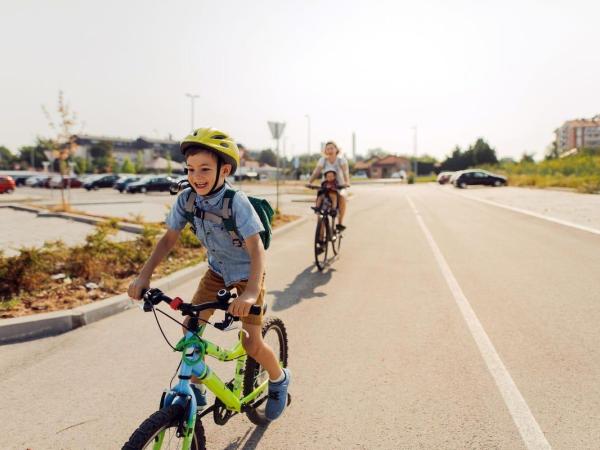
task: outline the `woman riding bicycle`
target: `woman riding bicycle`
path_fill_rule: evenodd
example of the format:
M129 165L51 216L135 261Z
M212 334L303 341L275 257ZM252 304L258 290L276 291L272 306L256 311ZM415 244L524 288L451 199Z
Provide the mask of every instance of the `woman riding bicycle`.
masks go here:
M324 156L320 158L315 169L308 182L309 185L321 175L331 171L335 171L338 190L337 198L339 209L339 215L337 228L342 231L346 228L343 224L343 220L346 212L346 205L347 187L350 187L350 180L348 163L346 159L339 155L340 151L336 144L332 141L328 141L323 149ZM317 200L317 206L319 206L319 200Z

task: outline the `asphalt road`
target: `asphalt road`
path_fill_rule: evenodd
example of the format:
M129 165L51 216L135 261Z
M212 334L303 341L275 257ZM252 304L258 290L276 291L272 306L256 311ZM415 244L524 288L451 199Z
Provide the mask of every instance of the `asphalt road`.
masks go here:
M341 256L322 274L312 264L313 221L309 221L275 240L269 252L267 282L270 313L282 317L289 331L293 403L282 418L265 429L256 428L243 416L234 417L224 428L205 420L209 449L521 449L525 448L600 449L600 302L600 236L465 198L439 186L361 186L352 198ZM58 337L0 347L0 433L3 449L118 449L137 425L156 409L161 393L176 369L177 357L165 344L151 315L132 310ZM222 344L232 342L236 336L212 331L207 335ZM189 298L196 285L190 282L171 294ZM172 340L178 339L177 325L163 322ZM224 374L227 366L216 365L217 371Z

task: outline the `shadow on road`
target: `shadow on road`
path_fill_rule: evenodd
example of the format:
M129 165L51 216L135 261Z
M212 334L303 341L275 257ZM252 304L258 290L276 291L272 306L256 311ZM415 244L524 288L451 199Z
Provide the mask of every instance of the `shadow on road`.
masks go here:
M257 448L259 443L268 427L261 427L249 428L243 436L225 447L224 450L253 450ZM251 434L250 435L250 430L253 430Z
M335 270L330 267L324 272L320 272L312 263L305 270L298 274L294 280L282 291L269 291L274 297L272 308L273 311L280 311L291 307L297 304L303 300L307 300L315 298L323 297L327 294L315 292L320 286L326 285L330 281Z

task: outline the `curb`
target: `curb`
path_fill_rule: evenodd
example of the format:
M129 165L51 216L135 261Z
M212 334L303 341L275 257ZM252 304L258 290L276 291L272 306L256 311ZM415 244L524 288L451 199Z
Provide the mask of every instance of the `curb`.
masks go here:
M61 334L98 321L115 314L123 312L136 306L135 302L129 298L127 294L120 294L115 296L68 310L37 314L36 315L0 320L0 345L12 344ZM162 278L153 281L152 286L164 290L169 290L180 284L199 277L207 269L207 262L202 263L180 270ZM302 217L294 221L280 227L273 231L273 236L281 236L307 221L308 217Z
M1 205L0 207L10 208L16 210L29 212L37 214L40 217L55 217L93 225L107 221L107 219L70 213L58 212L53 212L38 208L21 205L10 204L8 205ZM137 234L141 234L143 230L143 226L124 222L118 222L118 226L120 230Z

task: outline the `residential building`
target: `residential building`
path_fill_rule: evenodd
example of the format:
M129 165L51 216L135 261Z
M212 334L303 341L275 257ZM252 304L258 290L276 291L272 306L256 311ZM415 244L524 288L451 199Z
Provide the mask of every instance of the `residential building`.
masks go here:
M555 130L557 147L560 153L575 149L589 148L594 149L600 149L600 115L597 115L590 119L579 119L567 121L560 127Z
M81 135L75 135L73 138L75 145L75 155L83 158L89 161L92 159L91 150L94 146L104 143L111 144L113 155L118 164L122 164L127 157L133 162L135 162L139 151L143 154L144 168L152 168L154 160L160 157L165 157L169 152L174 160L183 160L179 153L179 142L169 139L156 139L141 137L134 139L119 138L103 136Z
M401 156L388 155L383 157L374 157L366 161L357 162L354 167L354 171L365 171L369 178L391 178L393 174L403 171L407 173L411 170L409 159Z

